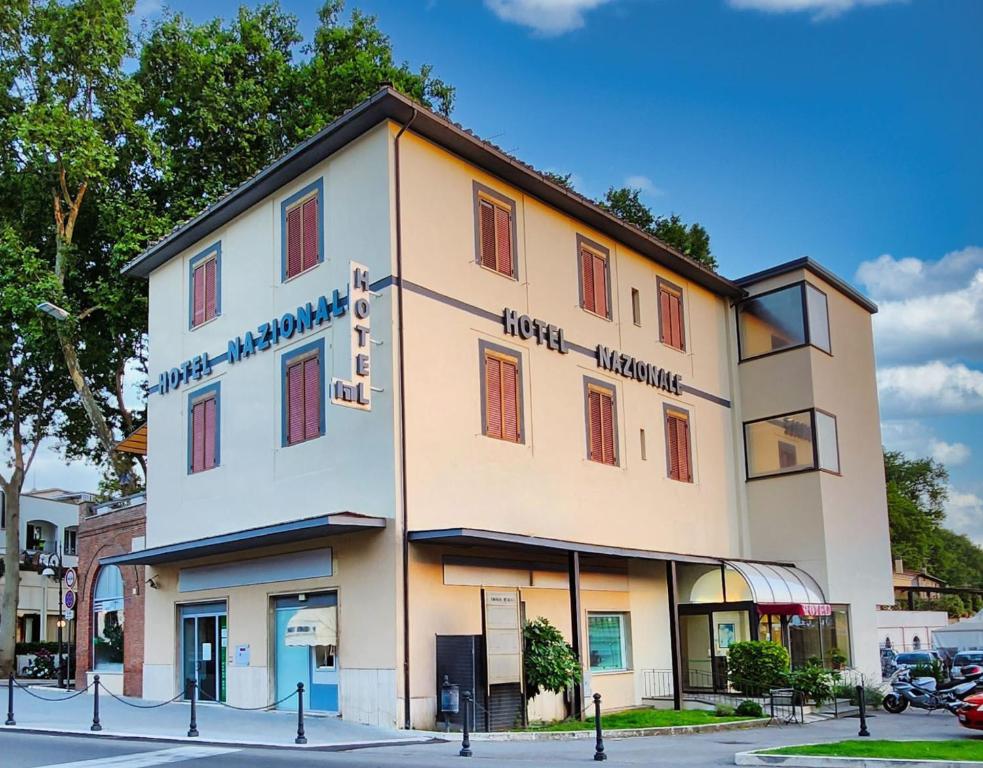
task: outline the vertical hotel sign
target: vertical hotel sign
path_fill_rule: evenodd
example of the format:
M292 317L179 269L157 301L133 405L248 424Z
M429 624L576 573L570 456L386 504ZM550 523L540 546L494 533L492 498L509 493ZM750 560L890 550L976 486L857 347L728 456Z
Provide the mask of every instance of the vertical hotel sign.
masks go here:
M352 359L351 364L351 380L334 377L331 384L331 403L363 410L371 410L371 354L369 268L355 262L351 262L348 304L350 322Z

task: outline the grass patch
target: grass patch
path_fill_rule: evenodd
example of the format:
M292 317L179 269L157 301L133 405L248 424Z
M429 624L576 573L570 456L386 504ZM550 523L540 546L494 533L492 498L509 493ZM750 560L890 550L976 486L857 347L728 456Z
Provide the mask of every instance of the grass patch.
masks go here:
M967 738L949 740L927 741L849 740L834 743L783 747L760 752L765 754L846 757L863 757L897 759L927 759L942 760L983 761L983 740Z
M755 718L736 716L720 717L709 711L697 710L666 710L646 708L647 709L633 709L602 716L602 729L626 729L714 724L747 720ZM594 726L592 718L586 721L570 720L533 726L526 730L537 731L571 731L592 729Z

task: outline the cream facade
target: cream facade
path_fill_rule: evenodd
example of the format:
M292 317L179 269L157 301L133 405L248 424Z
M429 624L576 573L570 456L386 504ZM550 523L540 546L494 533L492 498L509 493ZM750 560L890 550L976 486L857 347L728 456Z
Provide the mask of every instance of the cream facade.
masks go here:
M192 691L245 707L284 701L297 681L305 682L308 707L364 722L420 728L459 718L442 683L476 693L476 727L496 728L579 710L586 695L599 691L607 707L625 707L666 696L679 706L688 691L728 687L727 650L731 642L767 636L789 646L796 664L840 650L859 669L879 670L875 606L890 601L889 554L868 301L813 262L794 263L735 283L704 269L388 89L373 97L138 258L126 270L150 281L151 382L146 550L103 560L104 565L148 564L144 696L164 699ZM525 709L521 671L521 623L547 618L570 640L583 664L586 680L569 701L541 694ZM795 340L795 325L754 299L775 289L808 285L825 296L829 339ZM751 342L777 347L768 355L742 355ZM194 315L199 290L207 290L209 313ZM217 259L207 285L195 270Z

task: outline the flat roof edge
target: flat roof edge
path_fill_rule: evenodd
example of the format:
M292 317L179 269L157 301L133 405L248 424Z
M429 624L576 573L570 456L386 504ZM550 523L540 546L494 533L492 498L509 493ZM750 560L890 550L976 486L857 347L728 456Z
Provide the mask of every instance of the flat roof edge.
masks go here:
M802 257L734 280L735 284L742 287L774 277L780 276L799 269L804 269L811 272L833 286L839 291L873 315L878 312L877 304L830 270L810 257Z

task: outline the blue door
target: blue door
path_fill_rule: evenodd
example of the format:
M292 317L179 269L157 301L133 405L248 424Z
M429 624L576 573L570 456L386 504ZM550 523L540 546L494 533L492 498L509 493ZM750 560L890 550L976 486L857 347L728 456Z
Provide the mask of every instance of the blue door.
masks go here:
M305 595L304 601L296 597L275 599L275 672L276 700L285 699L295 691L298 681L305 685L305 709L333 713L339 712L339 694L337 640L337 602L335 593ZM279 706L288 709L296 709L296 699L290 698Z

